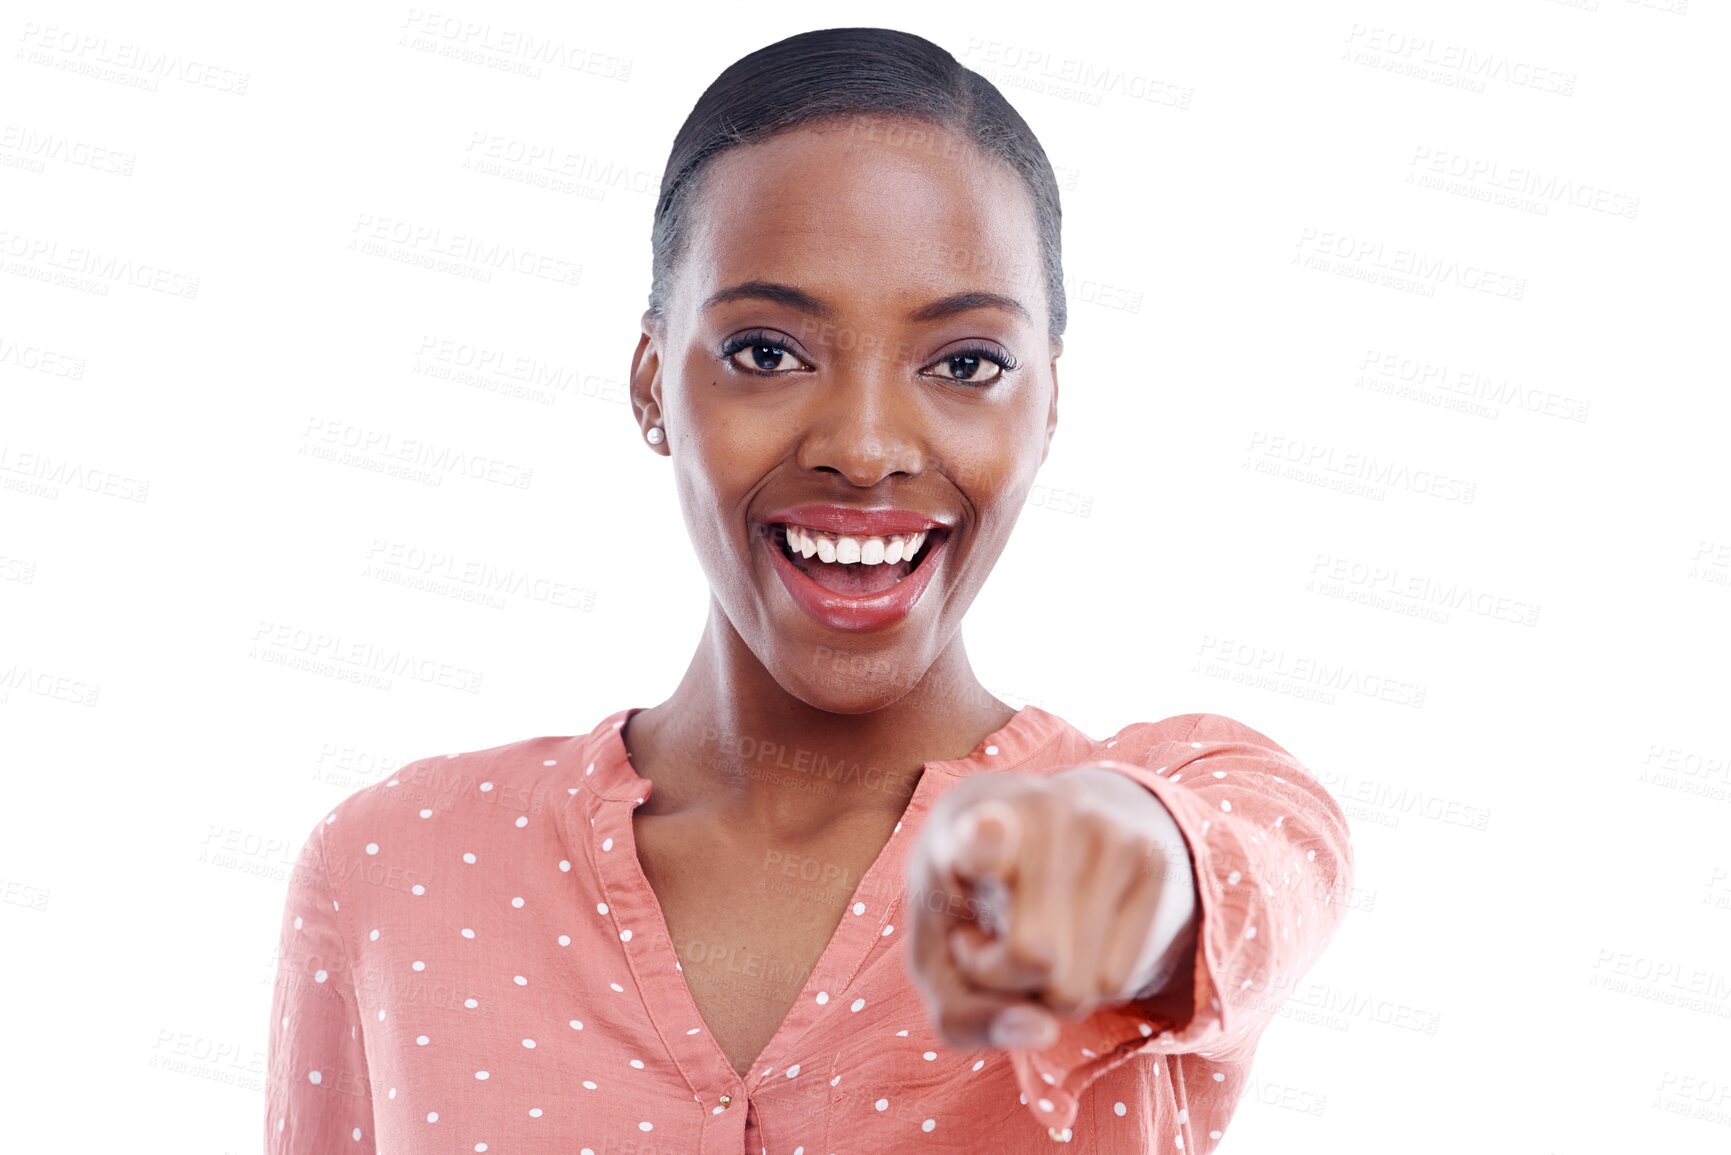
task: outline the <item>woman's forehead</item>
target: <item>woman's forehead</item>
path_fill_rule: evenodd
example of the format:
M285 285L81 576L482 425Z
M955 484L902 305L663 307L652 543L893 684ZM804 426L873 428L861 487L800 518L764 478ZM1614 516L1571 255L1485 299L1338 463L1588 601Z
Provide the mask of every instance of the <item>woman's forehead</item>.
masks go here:
M928 294L959 285L1025 297L1029 281L1038 279L1038 230L1032 201L1015 172L1004 162L953 142L910 146L893 137L826 128L814 131L798 129L722 154L710 163L692 220L687 270L699 302L715 289L747 279L810 280L841 291L868 274L876 287Z

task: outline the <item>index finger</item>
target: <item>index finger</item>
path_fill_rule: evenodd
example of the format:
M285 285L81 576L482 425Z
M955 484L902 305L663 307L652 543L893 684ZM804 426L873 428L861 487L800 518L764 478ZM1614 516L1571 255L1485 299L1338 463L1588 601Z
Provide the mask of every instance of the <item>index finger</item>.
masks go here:
M954 846L951 858L951 870L961 882L972 884L990 880L1008 882L1012 880L1016 855L1021 839L1021 820L1014 807L1004 800L988 797L972 804L957 817L953 826Z

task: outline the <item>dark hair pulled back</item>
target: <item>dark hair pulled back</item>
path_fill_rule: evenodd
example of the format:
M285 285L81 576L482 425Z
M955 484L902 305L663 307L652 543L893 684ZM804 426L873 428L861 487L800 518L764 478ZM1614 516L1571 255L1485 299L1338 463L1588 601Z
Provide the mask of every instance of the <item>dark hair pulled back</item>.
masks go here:
M801 124L859 117L921 121L951 131L986 154L1007 161L1026 187L1034 205L1052 338L1061 337L1068 322L1061 263L1061 211L1055 174L1034 132L988 79L960 64L948 51L917 35L891 28L827 28L800 33L753 51L726 68L701 95L675 137L661 183L652 232L653 276L648 309L663 317L673 276L687 241L687 219L707 163L730 148L755 143Z

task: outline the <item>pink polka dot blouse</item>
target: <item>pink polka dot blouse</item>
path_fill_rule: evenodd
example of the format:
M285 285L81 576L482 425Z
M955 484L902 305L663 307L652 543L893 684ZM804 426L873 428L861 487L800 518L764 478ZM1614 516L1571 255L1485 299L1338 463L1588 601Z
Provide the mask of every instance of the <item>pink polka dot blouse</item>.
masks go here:
M1102 742L1030 704L962 759L927 762L896 832L868 871L785 1020L746 1076L738 1076L699 1016L657 902L636 857L632 813L652 787L634 771L619 732L636 708L614 712L584 736L538 737L479 751L424 758L349 796L315 826L299 855L285 905L270 1025L265 1130L270 1155L530 1155L863 1155L867 1153L1210 1152L1221 1140L1244 1088L1257 1041L1342 920L1354 867L1342 808L1290 754L1260 733L1219 714L1188 714L1129 726ZM1195 961L1161 994L1070 1021L1048 1050L951 1050L936 1033L907 969L902 864L932 805L964 775L1002 771L1054 773L1091 761L1140 781L1171 811L1187 842L1197 883L1201 927Z

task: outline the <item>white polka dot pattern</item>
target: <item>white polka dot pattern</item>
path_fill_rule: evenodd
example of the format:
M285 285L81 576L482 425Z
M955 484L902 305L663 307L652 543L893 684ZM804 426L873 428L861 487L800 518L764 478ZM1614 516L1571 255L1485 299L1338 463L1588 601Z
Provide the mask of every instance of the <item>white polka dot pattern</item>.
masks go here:
M835 935L747 1076L737 1075L701 1019L657 903L637 861L632 814L654 788L631 767L620 732L632 711L617 711L582 737L548 737L412 762L321 815L300 851L284 906L271 1018L264 1125L267 1155L534 1151L831 1155L892 1150L948 1155L987 1150L1015 1155L1061 1150L1211 1152L1220 1141L1245 1086L1257 1039L1343 918L1353 864L1343 811L1306 770L1266 737L1222 715L1192 714L1129 726L1100 743L1031 705L963 758L930 763L887 848L851 895L835 895ZM906 970L901 868L932 804L963 775L994 772L1055 773L1086 763L1110 767L1139 781L1171 812L1189 847L1205 947L1169 991L1065 1023L1057 1045L1044 1051L952 1050L940 1039Z

